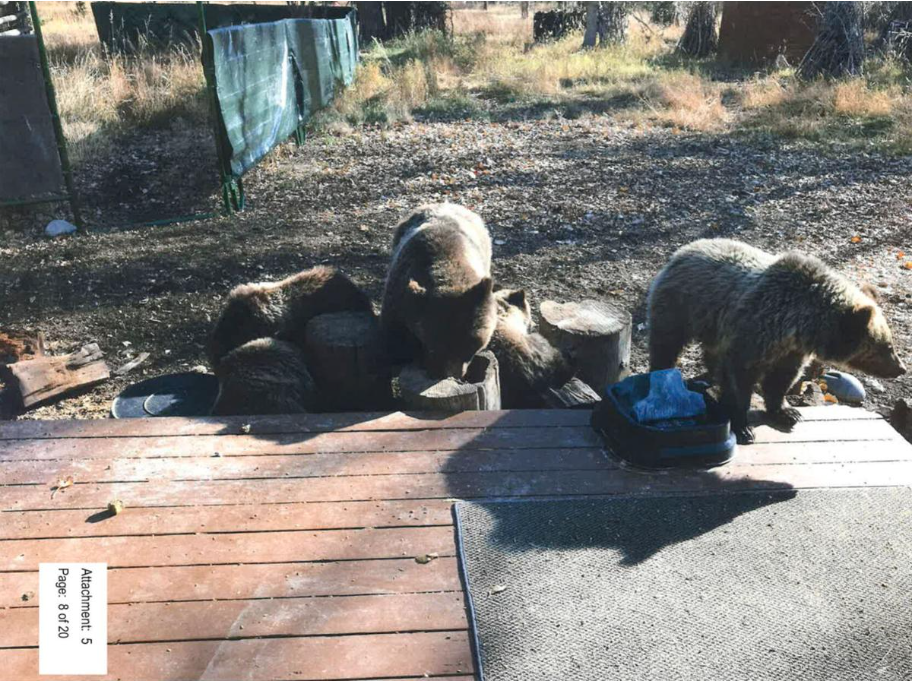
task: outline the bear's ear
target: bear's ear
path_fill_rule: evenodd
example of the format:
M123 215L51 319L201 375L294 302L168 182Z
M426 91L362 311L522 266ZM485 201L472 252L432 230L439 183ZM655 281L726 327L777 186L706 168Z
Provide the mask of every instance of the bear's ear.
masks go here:
M509 293L506 299L509 304L525 310L527 305L526 293L522 288L517 290L514 290Z
M862 340L866 334L874 312L874 308L870 306L851 309L844 313L840 322L840 332L845 343L849 343L853 345L858 341Z
M874 301L878 302L880 298L879 290L875 286L868 282L865 282L861 284L860 288L862 292Z
M493 286L493 280L489 277L485 277L467 291L465 295L467 300L481 301L491 295Z
M414 279L410 279L407 286L409 291L412 295L419 296L424 296L428 291L422 286Z

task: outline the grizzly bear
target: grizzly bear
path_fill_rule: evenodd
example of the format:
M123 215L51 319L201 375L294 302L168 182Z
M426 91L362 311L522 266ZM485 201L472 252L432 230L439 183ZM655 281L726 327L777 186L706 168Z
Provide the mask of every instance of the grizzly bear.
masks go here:
M295 344L272 338L260 338L245 343L226 354L214 370L219 380L219 392L211 412L214 415L285 414L306 412L314 409L316 392L315 385L308 371L302 351Z
M891 379L907 371L892 343L892 333L880 308L872 298L814 257L795 252L773 255L732 239L698 240L678 250L652 282L648 296L650 370L673 368L683 347L691 341L701 342L708 369L714 374L739 443L750 443L755 438L747 421L752 390L759 381L769 419L790 429L799 419L799 413L785 404L784 397L810 358Z
M498 360L502 407L506 409L547 407L541 393L549 387L559 388L572 378L573 370L564 355L540 334L531 332L532 320L529 303L524 290L503 289L495 292L494 296L498 305L498 319L496 328L488 346Z
M305 326L312 318L325 313L348 311L372 312L370 299L350 279L333 267L318 266L276 282L243 284L233 289L210 337L207 351L211 366L215 368L226 354L250 340L266 337L275 337L294 342L303 348Z
M491 239L482 219L470 210L452 203L425 205L416 209L397 226L392 243L392 256L386 281L381 314L381 328L390 357L397 363L417 360L429 375L436 378L462 378L469 363L475 354L486 347L497 323L497 307L492 295L491 262Z

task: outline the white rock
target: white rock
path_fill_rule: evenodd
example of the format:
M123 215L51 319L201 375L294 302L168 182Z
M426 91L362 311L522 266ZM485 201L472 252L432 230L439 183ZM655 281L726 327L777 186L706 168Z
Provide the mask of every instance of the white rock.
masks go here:
M878 393L882 393L886 390L883 384L877 380L869 377L864 377L864 383L868 386L874 391Z
M864 401L866 396L865 390L861 382L855 377L845 372L832 370L822 376L827 385L828 391L836 397L840 402L853 403L860 403Z
M48 237L56 237L62 235L71 233L76 231L77 227L70 222L60 219L54 219L46 227L45 232Z

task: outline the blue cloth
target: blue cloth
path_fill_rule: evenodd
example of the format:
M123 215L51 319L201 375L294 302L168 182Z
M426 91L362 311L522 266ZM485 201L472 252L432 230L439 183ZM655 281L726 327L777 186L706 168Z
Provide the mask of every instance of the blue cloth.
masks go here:
M701 394L688 390L684 383L681 373L677 368L650 372L650 390L646 397L634 404L634 414L637 422L646 423L674 419L683 419L703 415L706 410L704 398Z

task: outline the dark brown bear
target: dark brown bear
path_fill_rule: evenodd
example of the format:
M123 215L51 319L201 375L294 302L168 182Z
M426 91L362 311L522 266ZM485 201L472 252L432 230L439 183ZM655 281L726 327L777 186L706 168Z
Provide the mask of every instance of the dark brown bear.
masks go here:
M817 259L795 252L773 255L732 239L699 240L677 251L652 283L648 297L651 371L673 367L683 347L691 341L701 341L708 369L714 372L740 444L754 441L748 418L752 389L759 381L769 418L789 428L799 420L799 412L785 405L784 396L812 356L826 363L858 370L878 377L895 378L907 372L892 342L892 333L876 301Z
M230 292L228 301L218 320L209 340L208 355L211 366L215 368L227 353L252 339L274 337L291 341L303 347L305 326L312 318L325 313L348 311L372 311L370 299L347 277L333 267L317 266L277 282L242 284Z
M462 378L469 363L475 354L486 347L496 326L497 316L490 273L491 241L487 229L478 215L460 206L445 203L424 206L415 210L397 226L392 245L393 252L385 287L381 318L382 329L389 354L397 363L418 360L428 374L436 378L452 377Z
M302 351L295 344L271 338L260 338L245 343L226 354L216 368L215 373L219 380L219 393L212 411L212 415L289 414L310 411L315 408L316 388L307 369Z
M498 319L497 326L488 346L498 359L502 407L506 409L547 407L540 394L549 387L559 388L572 378L573 370L561 352L553 346L540 334L531 332L532 322L530 307L524 290L503 289L494 293L498 306Z

